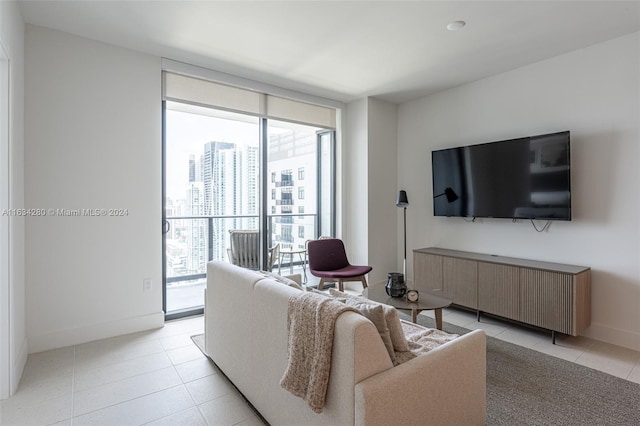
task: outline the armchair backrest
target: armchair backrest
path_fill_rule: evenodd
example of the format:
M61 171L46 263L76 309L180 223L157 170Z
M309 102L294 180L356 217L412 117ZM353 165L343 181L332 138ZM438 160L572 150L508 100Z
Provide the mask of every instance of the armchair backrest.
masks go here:
M309 267L311 270L324 271L329 271L339 269L350 265L346 255L344 244L340 239L332 239L326 239L312 240L308 242L308 253Z
M259 257L259 235L258 230L229 230L230 236L230 242L229 257L232 264L242 267L256 270L259 269L260 260Z

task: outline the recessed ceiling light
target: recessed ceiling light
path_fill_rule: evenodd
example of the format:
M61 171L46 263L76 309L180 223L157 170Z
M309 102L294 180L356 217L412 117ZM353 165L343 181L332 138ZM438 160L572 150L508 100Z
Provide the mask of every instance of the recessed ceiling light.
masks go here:
M447 25L447 29L451 31L456 31L462 29L466 24L466 22L461 20L457 20L459 21L454 21L450 23Z

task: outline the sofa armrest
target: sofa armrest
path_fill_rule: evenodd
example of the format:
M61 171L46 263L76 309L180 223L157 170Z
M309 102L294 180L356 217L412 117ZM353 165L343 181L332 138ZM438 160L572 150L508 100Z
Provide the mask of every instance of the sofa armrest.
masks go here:
M356 416L355 425L388 425L392 424L413 425L484 425L486 416L486 337L483 330L475 330L405 363L368 378L357 384L355 388Z

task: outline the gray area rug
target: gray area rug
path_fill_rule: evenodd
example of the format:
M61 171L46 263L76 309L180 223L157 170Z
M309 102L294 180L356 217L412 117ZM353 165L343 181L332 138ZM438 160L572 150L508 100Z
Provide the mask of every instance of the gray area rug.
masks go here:
M487 335L487 412L486 425L491 426L539 425L624 426L640 426L640 385L614 376L491 337ZM444 322L443 329L449 333L464 334L470 331ZM427 327L435 327L434 320L420 315L417 322ZM192 336L195 344L204 352L204 335Z
M640 385L605 373L488 336L487 341L487 425L599 425L640 425ZM444 323L443 330L451 333L464 334L470 330ZM434 320L419 315L418 322L426 327L435 327Z

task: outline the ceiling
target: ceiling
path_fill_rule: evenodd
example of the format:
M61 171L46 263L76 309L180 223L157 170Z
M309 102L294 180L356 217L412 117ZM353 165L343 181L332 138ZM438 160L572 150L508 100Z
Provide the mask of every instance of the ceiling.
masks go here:
M396 104L503 72L640 30L640 1L300 1L94 1L20 0L20 7L26 22L279 86L345 102L371 95ZM460 31L447 31L447 23L462 19L468 24Z

